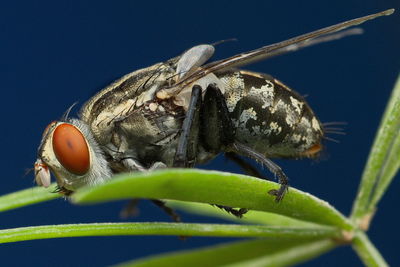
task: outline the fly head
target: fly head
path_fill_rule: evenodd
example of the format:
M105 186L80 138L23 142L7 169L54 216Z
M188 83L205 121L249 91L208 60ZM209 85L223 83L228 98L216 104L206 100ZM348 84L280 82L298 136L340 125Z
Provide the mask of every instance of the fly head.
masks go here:
M38 150L38 157L34 165L35 171L35 181L40 186L48 187L50 184L50 171L55 177L60 191L68 194L85 185L93 185L101 183L110 178L112 173L108 165L108 163L103 153L91 133L88 126L82 121L75 119L69 119L66 121L54 121L48 125L43 134L42 140Z

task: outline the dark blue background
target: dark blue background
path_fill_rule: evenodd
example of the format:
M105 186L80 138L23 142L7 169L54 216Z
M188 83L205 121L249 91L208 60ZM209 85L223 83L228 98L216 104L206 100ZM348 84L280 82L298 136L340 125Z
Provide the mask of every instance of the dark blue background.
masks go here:
M343 1L220 1L166 2L122 1L83 1L71 3L64 1L3 1L0 5L0 80L2 96L1 156L2 168L0 195L33 186L33 173L24 176L25 169L32 167L43 129L49 122L58 118L76 100L81 104L97 91L113 80L129 72L175 56L194 45L235 37L240 41L217 46L216 59L252 49L345 20L400 6L398 1L347 0ZM347 121L346 136L333 136L340 140L340 144L329 142L321 161L277 161L291 179L291 185L328 201L345 214L349 214L363 168L382 113L400 68L400 8L396 14L364 24L365 34L318 46L249 66L249 69L270 73L301 93L308 95L309 102L322 121ZM4 266L102 266L162 252L203 246L228 240L213 238L191 238L184 243L175 237L109 237L103 238L78 238L23 242L0 246L0 259ZM7 228L34 225L71 223L120 221L118 213L124 202L84 207L74 206L63 200L58 200L4 213L0 216L0 228ZM379 210L370 230L370 237L391 265L400 267L400 256L398 252L399 224L398 208L400 183L396 179L380 204ZM357 266L362 264L349 246L338 249L311 262L306 266ZM168 217L150 203L142 202L140 215L134 221L169 221ZM207 168L234 171L239 171L221 157L211 163ZM212 219L183 214L185 222L219 222Z

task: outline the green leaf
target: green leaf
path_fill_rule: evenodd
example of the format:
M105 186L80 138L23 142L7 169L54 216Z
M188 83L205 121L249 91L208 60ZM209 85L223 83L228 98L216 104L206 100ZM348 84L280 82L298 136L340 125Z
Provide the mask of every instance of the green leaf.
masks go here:
M289 242L278 240L259 239L256 240L236 242L203 248L176 252L147 257L142 259L136 260L118 265L118 267L153 267L157 266L170 267L175 267L186 266L195 267L232 266L228 264L241 263L237 266L253 266L246 263L261 259L266 257L275 258L288 252L292 252L288 256L294 257L296 253L291 250L301 247L306 247L309 253L318 249L321 253L335 247L335 244L331 241L326 240L310 242L295 240ZM312 249L311 244L315 244ZM301 256L298 252L296 256ZM300 260L305 260L304 257ZM277 263L279 261L273 260Z
M375 210L377 204L384 194L399 168L400 164L400 80L400 75L385 111L367 162L366 166L364 170L357 197L354 203L351 218L358 223L365 217L369 217Z
M337 244L335 244L332 240L326 239L328 240L323 240L310 242L302 244L282 250L272 254L265 255L265 256L233 264L226 265L225 267L238 267L242 266L251 267L276 267L293 266L306 261L310 260L319 256L335 248Z
M267 192L272 189L276 189L279 184L247 176L222 172L191 169L167 169L151 172L123 174L102 185L89 188L84 188L73 195L72 198L75 203L95 203L113 200L137 198L164 199L170 199L197 202L210 203L270 212L320 224L337 226L350 231L353 227L352 224L340 213L326 202L304 192L291 188L282 202L276 203L273 196L270 196Z
M38 203L55 199L62 196L59 194L53 193L55 189L55 184L53 184L48 188L46 189L42 187L35 187L26 189L5 195L0 197L0 211L5 211L22 207Z
M239 223L252 224L263 224L280 226L285 227L309 227L313 228L318 227L322 227L321 225L303 221L277 214L268 212L254 211L248 211L242 218L238 218L214 206L208 204L191 202L177 201L171 200L167 201L167 205L175 209L179 209L189 213L207 216L215 217Z
M340 238L341 234L337 229L331 228L318 229L300 228L291 228L268 226L244 225L214 224L199 224L177 223L93 223L91 224L77 224L59 225L37 226L0 230L0 243L5 243L41 239L72 237L95 236L146 235L166 235L189 236L207 236L230 237L267 237L272 240L285 240L290 243L293 240L314 240L328 237L335 238Z
M389 266L379 252L371 242L365 233L361 231L357 231L357 232L353 240L353 248L359 256L365 265L365 266L372 267L382 267Z

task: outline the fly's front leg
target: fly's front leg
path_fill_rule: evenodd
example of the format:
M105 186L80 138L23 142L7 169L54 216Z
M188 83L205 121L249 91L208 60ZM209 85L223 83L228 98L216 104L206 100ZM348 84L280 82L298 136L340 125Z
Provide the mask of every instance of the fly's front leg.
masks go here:
M188 109L185 118L183 122L181 134L179 138L177 149L175 154L173 166L176 167L192 167L195 163L196 159L198 142L199 136L199 130L200 110L202 103L202 91L200 86L194 85L192 89L191 97Z
M124 158L120 161L123 163L124 167L128 169L130 171L146 171L147 169L140 163L136 160L132 158Z
M167 214L171 217L174 222L181 222L180 216L171 208L167 206L165 202L161 200L152 199L151 201L157 206L160 208Z
M127 204L120 212L120 218L125 219L136 216L139 214L139 210L137 206L140 200L141 199L135 198L133 199L131 199Z
M148 168L147 168L144 166L138 161L132 158L125 158L121 160L124 166L130 171L151 171L153 170L166 168L166 164L165 164L162 162L155 162Z
M145 168L140 162L132 158L123 158L121 161L125 167L131 171L150 171L158 169L166 168L165 164L161 162L156 162L152 164L149 168ZM134 198L130 201L125 208L124 207L120 213L121 218L126 218L134 216L139 212L137 206L139 199ZM176 222L180 222L180 218L178 214L176 214L174 210L166 206L164 202L160 200L152 200L153 204L154 203L170 216Z

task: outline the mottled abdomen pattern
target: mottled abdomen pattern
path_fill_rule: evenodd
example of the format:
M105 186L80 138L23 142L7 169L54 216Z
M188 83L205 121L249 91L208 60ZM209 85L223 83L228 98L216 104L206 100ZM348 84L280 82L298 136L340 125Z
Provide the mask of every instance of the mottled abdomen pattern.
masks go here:
M245 144L268 157L285 158L299 158L307 156L314 156L321 148L321 139L323 135L322 125L302 96L300 95L269 75L245 71L229 71L217 76L225 83L225 97L232 120L236 128L236 140Z

